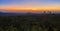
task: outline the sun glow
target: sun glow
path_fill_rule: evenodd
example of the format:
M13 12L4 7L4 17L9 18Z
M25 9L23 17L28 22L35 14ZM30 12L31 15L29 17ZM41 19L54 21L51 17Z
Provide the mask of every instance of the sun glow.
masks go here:
M60 7L9 7L11 8L5 7L7 8L0 8L1 9L6 10L4 11L16 12L37 12L48 11L60 11Z

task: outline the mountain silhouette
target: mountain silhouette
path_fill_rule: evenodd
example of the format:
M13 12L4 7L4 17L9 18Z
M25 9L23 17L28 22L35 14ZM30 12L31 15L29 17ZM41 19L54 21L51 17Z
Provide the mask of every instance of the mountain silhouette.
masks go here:
M0 12L0 16L21 16L27 14L25 13L8 13Z

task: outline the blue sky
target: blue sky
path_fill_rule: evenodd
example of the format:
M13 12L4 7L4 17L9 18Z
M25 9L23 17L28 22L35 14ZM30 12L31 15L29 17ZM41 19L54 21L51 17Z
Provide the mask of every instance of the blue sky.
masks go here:
M60 2L60 0L0 0L0 3L8 3L15 2L20 3L24 3L28 2L26 3L31 2L51 2L49 3L54 2L55 3L56 2Z
M32 8L37 7L48 7L52 6L50 7L54 6L55 8L55 6L60 7L60 0L0 0L0 7L8 7L6 6L12 7L12 4L14 6L15 5L19 7L19 6L30 7L34 7Z
M60 0L0 0L0 5L8 5L13 3L21 5L22 4L30 3L33 4L31 3L41 4L39 3L44 4L60 4Z

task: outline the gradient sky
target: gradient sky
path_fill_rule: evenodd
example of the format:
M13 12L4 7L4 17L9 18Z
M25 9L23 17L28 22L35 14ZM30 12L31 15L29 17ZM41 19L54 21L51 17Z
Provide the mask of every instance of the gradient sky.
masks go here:
M24 10L22 9L27 10L56 10L54 11L58 10L59 12L60 8L60 0L0 0L0 9L4 9L12 11L16 10L14 11L20 10Z

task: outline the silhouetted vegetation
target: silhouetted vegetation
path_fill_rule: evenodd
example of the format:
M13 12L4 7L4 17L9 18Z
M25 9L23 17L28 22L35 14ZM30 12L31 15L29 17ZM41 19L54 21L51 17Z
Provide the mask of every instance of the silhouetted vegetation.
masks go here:
M0 16L0 31L60 31L60 14L28 14L30 15L27 15L23 16L25 15L21 16Z

